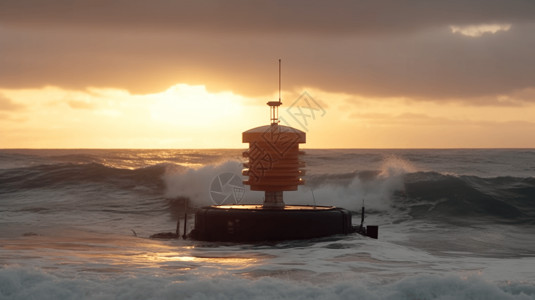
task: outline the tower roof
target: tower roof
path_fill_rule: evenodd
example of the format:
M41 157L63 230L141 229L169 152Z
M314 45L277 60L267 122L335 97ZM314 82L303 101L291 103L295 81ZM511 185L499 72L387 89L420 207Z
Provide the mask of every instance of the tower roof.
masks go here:
M267 135L280 135L284 136L286 135L297 136L297 143L306 143L306 133L302 131L292 127L281 125L275 124L271 124L273 125L268 125L256 127L243 132L242 138L242 142L245 143L258 140L260 138Z

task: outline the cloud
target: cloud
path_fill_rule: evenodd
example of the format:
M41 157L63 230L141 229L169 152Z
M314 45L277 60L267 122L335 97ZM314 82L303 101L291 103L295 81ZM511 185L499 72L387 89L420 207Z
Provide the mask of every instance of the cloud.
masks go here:
M70 107L74 109L90 109L88 110L94 109L97 107L96 104L88 101L72 100L70 100L67 102Z
M417 30L434 26L478 24L487 22L512 21L531 21L535 10L535 5L529 1L515 0L453 0L449 1L431 0L425 2L410 0L390 0L362 1L346 0L334 2L325 0L298 0L294 1L274 0L262 0L258 1L234 0L180 1L158 0L148 2L140 0L118 0L76 1L60 0L43 2L38 0L22 0L18 1L1 1L0 6L2 23L36 27L47 26L73 26L99 28L107 30L111 27L120 29L181 31L219 33L249 33L254 35L266 33L280 34L285 33L343 34L364 33L387 33Z
M0 120L6 120L10 119L9 114L1 112L0 113Z
M0 93L0 111L17 111L22 110L26 107L24 105L16 103L11 100Z
M505 31L505 32L510 30L512 25L510 24L480 24L482 25L459 26L450 26L452 33L459 33L465 36L474 37L479 37L485 34L495 34L501 31Z
M454 98L477 104L482 100L535 87L535 58L532 54L535 44L535 3L524 1L420 1L342 1L334 3L325 1L150 1L45 1L0 1L0 37L4 43L0 50L0 85L11 88L34 87L49 85L80 89L90 86L123 88L135 93L159 92L177 83L202 84L211 90L229 90L239 94L257 96L270 94L277 89L276 58L283 57L283 89L298 93L303 86L314 87L326 91L361 95L367 97L401 97L440 101ZM479 34L479 38L466 40L461 34ZM485 27L481 24L503 24L499 29ZM527 97L521 101L534 102L535 98ZM512 24L507 30L504 24ZM496 34L484 34L495 30Z
M380 124L380 126L442 126L446 125L453 126L462 126L467 124L465 123L443 117L430 116L422 113L403 113L399 114L377 113L361 113L357 112L351 114L350 118L359 120L373 124Z

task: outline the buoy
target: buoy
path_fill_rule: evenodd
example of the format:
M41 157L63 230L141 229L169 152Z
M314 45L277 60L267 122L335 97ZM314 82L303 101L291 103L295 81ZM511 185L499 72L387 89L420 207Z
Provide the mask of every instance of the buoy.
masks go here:
M243 152L243 156L249 160L244 164L242 175L248 178L242 182L250 187L251 191L264 191L264 201L262 205L217 205L204 207L197 210L195 214L195 225L189 237L199 240L212 241L245 242L272 241L296 239L309 239L339 234L360 233L367 236L366 229L362 226L355 228L352 224L350 211L332 206L292 205L285 204L283 195L284 191L294 191L306 182L300 177L305 174L305 162L298 158L305 152L299 151L299 144L306 144L306 133L295 128L279 125L278 109L281 104L281 62L279 58L279 100L266 102L270 109L270 124L245 131L242 135L242 141L249 144L248 150ZM364 220L364 208L361 214ZM375 229L375 237L377 239L377 230Z

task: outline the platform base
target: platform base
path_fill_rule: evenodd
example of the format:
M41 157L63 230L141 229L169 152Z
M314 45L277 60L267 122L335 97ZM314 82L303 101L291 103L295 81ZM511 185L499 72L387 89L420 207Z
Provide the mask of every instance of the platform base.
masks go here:
M347 210L330 206L308 206L300 205L294 206L290 205L283 208L266 208L261 205L221 205L200 208L195 215L195 227L189 236L194 239L208 241L249 242L291 240L315 238L338 234L348 234L354 232L351 220L351 213Z

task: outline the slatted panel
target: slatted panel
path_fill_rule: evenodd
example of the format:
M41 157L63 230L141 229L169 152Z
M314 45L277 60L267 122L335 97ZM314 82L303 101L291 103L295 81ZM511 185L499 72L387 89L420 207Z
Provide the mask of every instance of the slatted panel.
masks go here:
M299 149L299 143L306 143L306 134L299 130L289 127L276 124L265 126L257 127L243 133L243 142L249 142L249 149L242 154L250 160L244 165L243 175L248 176L248 180L243 182L251 186L251 190L262 191L286 191L297 190L298 185L304 184L304 180L300 176L304 175L304 170L300 170L305 166L304 162L299 160L299 156L303 154Z

